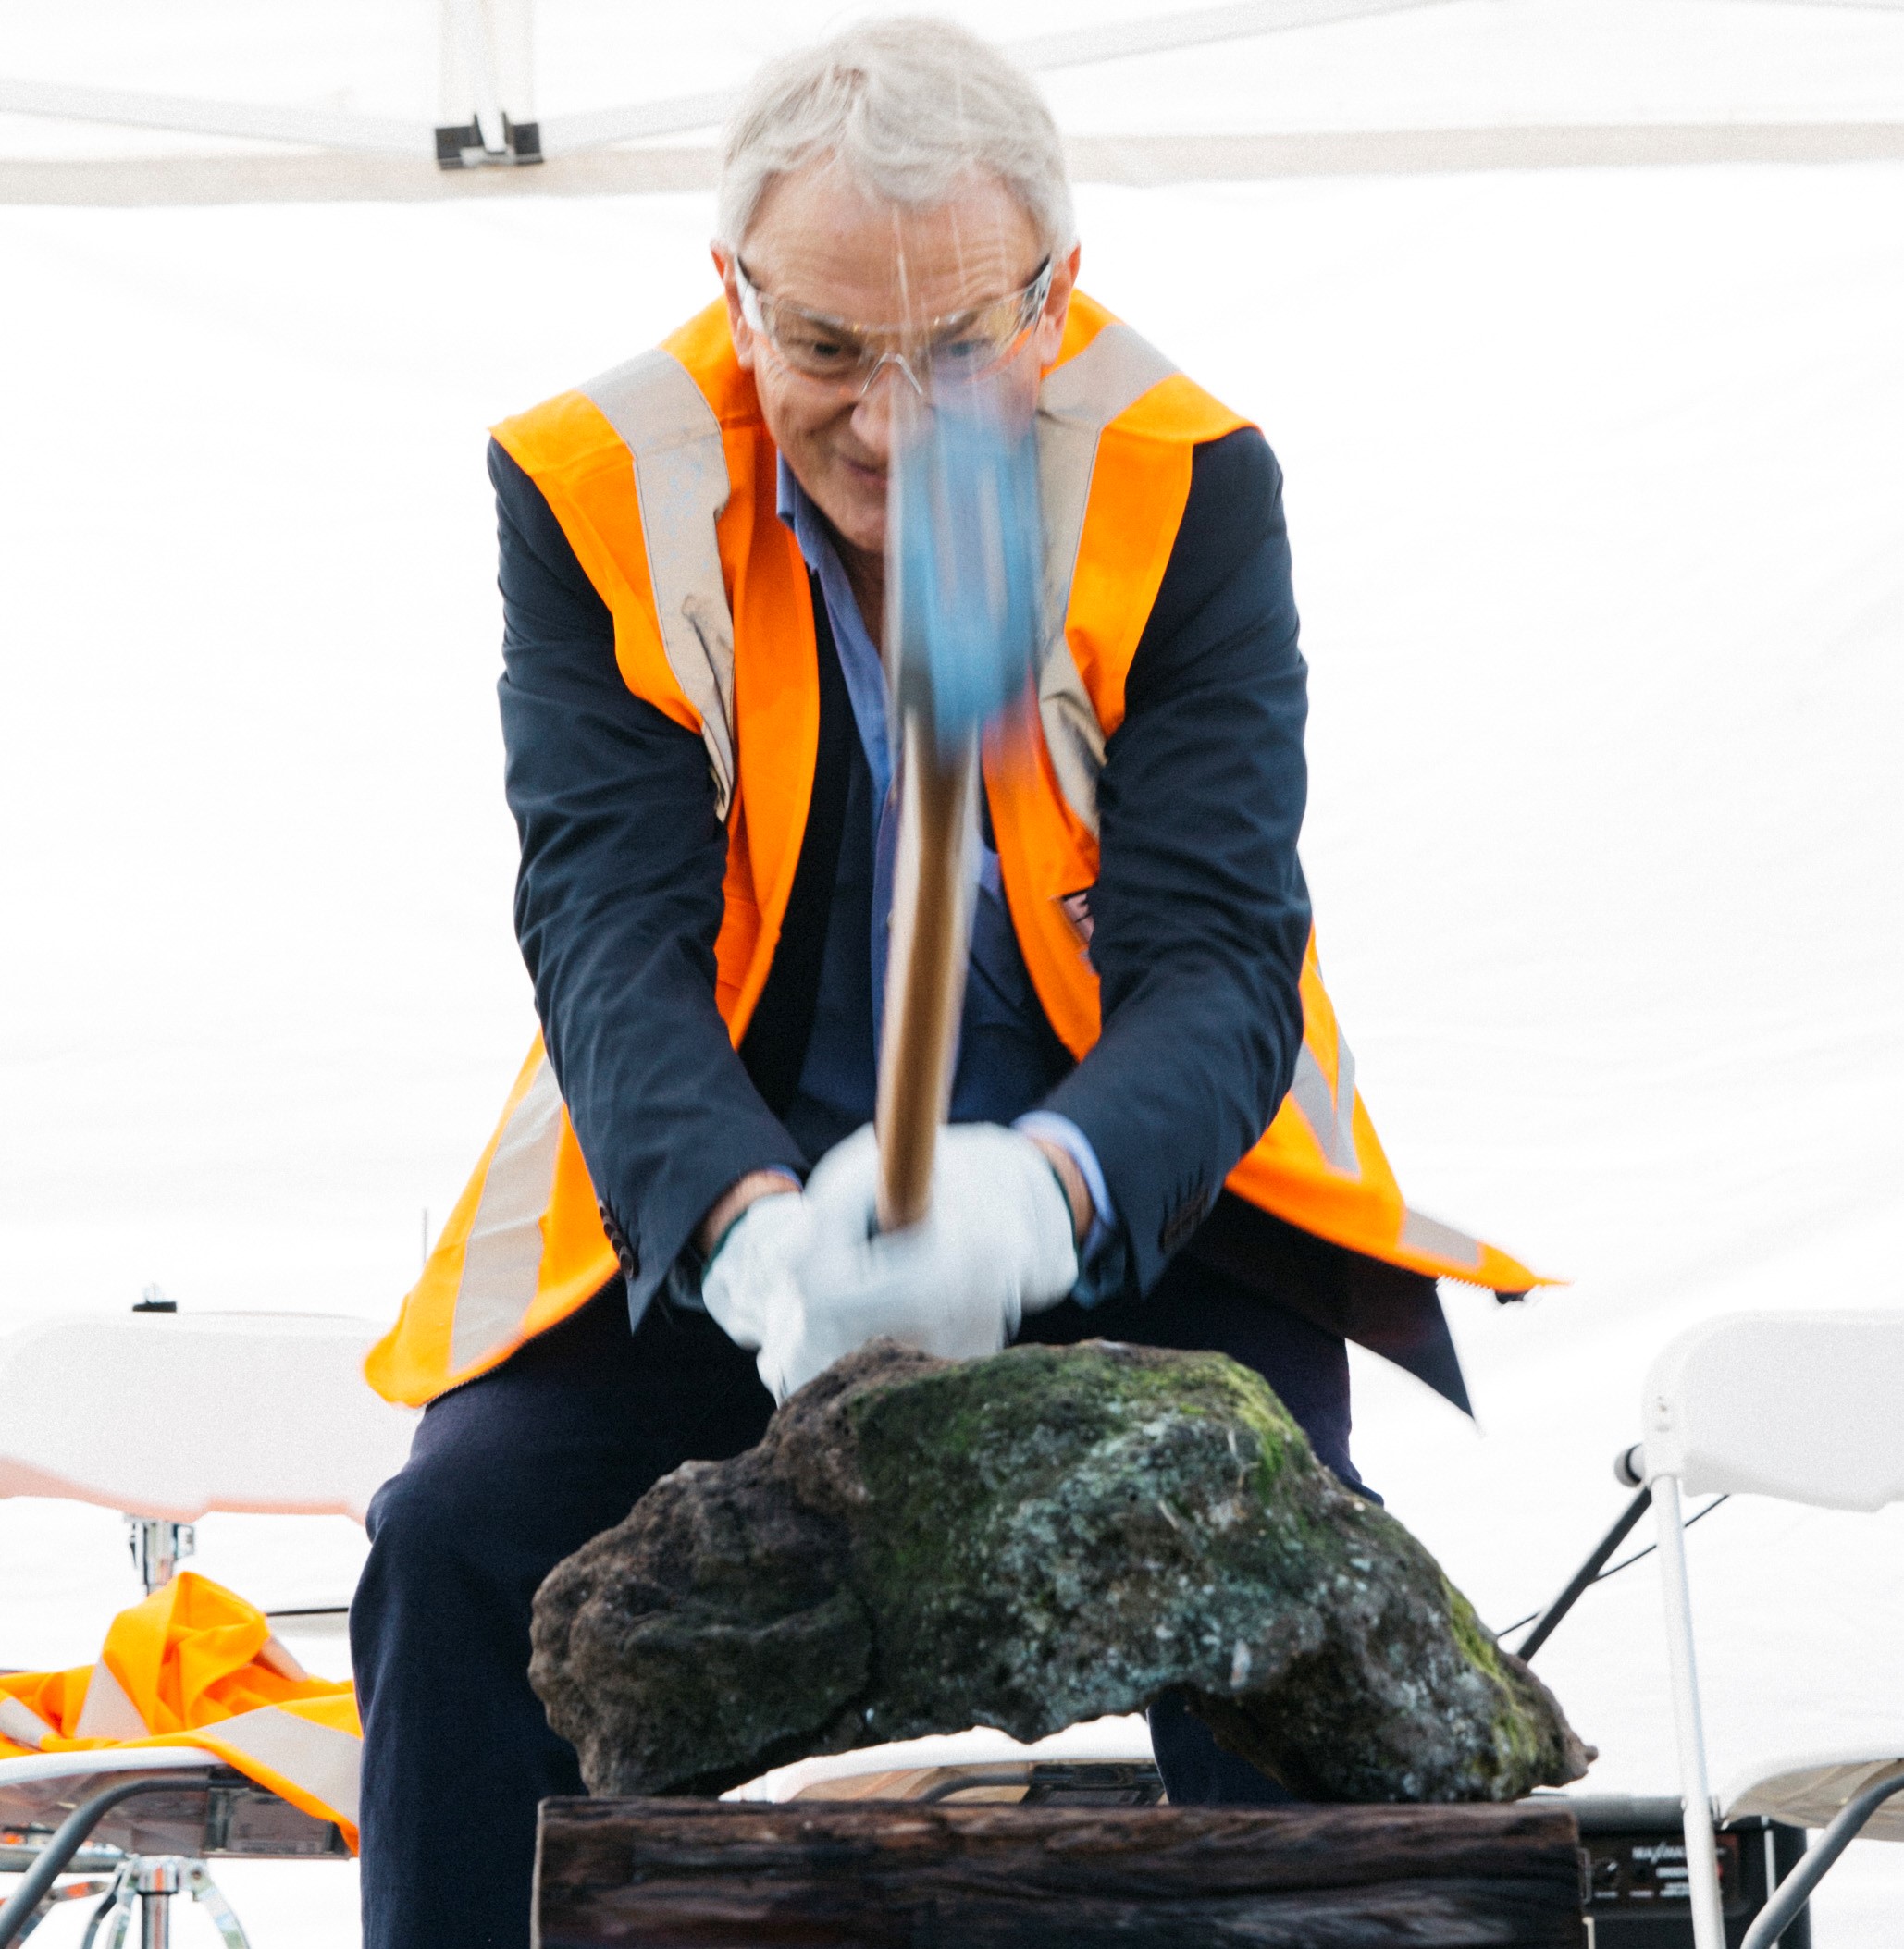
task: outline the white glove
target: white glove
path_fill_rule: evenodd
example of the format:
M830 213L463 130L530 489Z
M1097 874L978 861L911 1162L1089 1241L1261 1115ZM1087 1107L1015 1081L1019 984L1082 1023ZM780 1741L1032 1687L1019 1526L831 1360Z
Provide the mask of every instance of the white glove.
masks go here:
M797 1244L790 1221L784 1235L790 1251L773 1240L773 1291L762 1299L759 1364L762 1380L781 1401L835 1361L884 1336L941 1357L966 1358L996 1351L1016 1334L1023 1314L1060 1302L1077 1282L1078 1264L1069 1203L1049 1161L1029 1138L994 1125L964 1125L940 1131L929 1215L917 1226L886 1236L875 1233L878 1160L873 1130L864 1128L822 1158L802 1200L811 1231ZM720 1275L728 1249L723 1249L710 1277ZM738 1226L727 1248L742 1241Z
M815 1220L802 1192L792 1190L759 1196L731 1226L702 1275L701 1301L711 1317L739 1348L760 1350L768 1338L771 1320L780 1312L797 1308L801 1302L793 1269L795 1262L811 1246ZM761 1377L772 1387L764 1363Z

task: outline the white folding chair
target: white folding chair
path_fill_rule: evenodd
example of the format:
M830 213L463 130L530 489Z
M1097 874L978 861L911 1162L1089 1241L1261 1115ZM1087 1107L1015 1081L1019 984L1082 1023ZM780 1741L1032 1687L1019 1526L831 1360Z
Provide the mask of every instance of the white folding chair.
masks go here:
M362 1377L362 1358L379 1329L367 1321L314 1314L181 1313L147 1307L124 1314L56 1318L0 1341L0 1496L59 1496L122 1511L132 1527L133 1556L148 1591L166 1582L193 1544L192 1524L212 1511L292 1514L343 1513L362 1523L376 1488L403 1463L416 1416L378 1400ZM342 1852L338 1832L253 1782L186 1736L165 1747L42 1754L0 1763L0 1869L23 1876L0 1912L0 1949L11 1949L44 1913L61 1871L110 1872L109 1885L76 1890L105 1895L93 1927L103 1949L122 1941L136 1899L143 1944L166 1943L171 1898L188 1893L202 1905L231 1949L244 1949L245 1934L208 1876L205 1855L304 1857Z
M1711 1493L1762 1495L1817 1507L1873 1512L1904 1497L1904 1311L1733 1314L1707 1322L1674 1340L1652 1364L1643 1395L1644 1467L1658 1530L1695 1949L1726 1949L1696 1667L1681 1497ZM1904 1840L1904 1807L1890 1797L1904 1793L1904 1750L1878 1746L1867 1752L1818 1755L1762 1769L1729 1791L1718 1816L1765 1814L1825 1832L1751 1924L1740 1949L1768 1949L1796 1917L1826 1869L1856 1834Z

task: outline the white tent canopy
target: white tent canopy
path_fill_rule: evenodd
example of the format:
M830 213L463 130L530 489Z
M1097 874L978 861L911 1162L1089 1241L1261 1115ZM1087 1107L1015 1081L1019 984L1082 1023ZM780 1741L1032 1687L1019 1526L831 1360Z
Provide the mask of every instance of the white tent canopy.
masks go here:
M1048 80L1082 179L1123 181L1261 178L1287 174L1755 160L1845 160L1904 155L1904 5L1898 0L1227 0L1221 5L1088 8L1050 0L1035 14L976 0L962 11ZM535 194L707 187L711 136L756 59L824 24L808 10L729 0L719 36L649 6L606 10L581 0L420 0L371 15L347 5L299 20L241 64L210 53L256 27L228 0L184 0L157 16L125 0L86 0L0 39L0 201L117 202L438 197L477 188L462 167L445 179L431 166L551 160L509 185ZM636 78L633 97L601 101L607 77ZM142 171L105 166L114 154L155 164ZM72 164L64 174L34 165L56 154Z

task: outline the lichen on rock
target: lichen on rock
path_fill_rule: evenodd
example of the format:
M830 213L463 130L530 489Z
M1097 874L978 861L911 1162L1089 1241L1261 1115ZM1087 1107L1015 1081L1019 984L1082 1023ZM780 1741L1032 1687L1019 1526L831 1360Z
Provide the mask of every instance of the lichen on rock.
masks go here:
M990 1723L1027 1742L1082 1720L1138 1709L1178 1687L1223 1744L1313 1800L1499 1801L1581 1776L1588 1755L1540 1680L1494 1643L1433 1560L1395 1518L1337 1481L1260 1376L1222 1356L1093 1342L951 1363L880 1342L832 1368L785 1403L759 1447L729 1462L689 1463L657 1484L623 1522L555 1568L535 1603L533 1683L595 1794L714 1793L797 1757Z

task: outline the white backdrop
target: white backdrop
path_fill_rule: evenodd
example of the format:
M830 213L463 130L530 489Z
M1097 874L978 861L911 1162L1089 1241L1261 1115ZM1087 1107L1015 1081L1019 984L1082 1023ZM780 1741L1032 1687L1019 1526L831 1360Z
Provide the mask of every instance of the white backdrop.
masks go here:
M1686 1320L1731 1305L1898 1304L1904 1144L1892 1106L1904 1084L1904 164L1416 178L1082 192L1087 285L1267 431L1283 461L1313 694L1308 864L1329 973L1373 1112L1411 1198L1575 1280L1524 1309L1453 1296L1479 1426L1375 1363L1357 1361L1359 1460L1497 1625L1539 1606L1621 1503L1609 1459L1629 1438L1645 1361ZM508 922L513 838L501 797L492 523L481 462L485 424L646 345L710 293L707 203L690 197L393 206L3 211L0 796L0 1330L51 1309L120 1307L154 1280L191 1306L303 1306L388 1316L414 1271L423 1208L439 1223L485 1136L534 1025ZM1742 1501L1698 1530L1691 1549L1716 1769L1904 1720L1904 1521L1815 1517ZM1663 1790L1671 1772L1651 1564L1588 1597L1539 1662L1601 1758L1595 1783ZM0 1663L80 1662L131 1588L113 1517L54 1504L0 1506ZM208 1522L199 1567L280 1605L346 1588L361 1544L347 1524ZM228 1878L264 1949L350 1940L350 1871L252 1869ZM1894 1942L1898 1851L1861 1844L1819 1903L1820 1949Z

